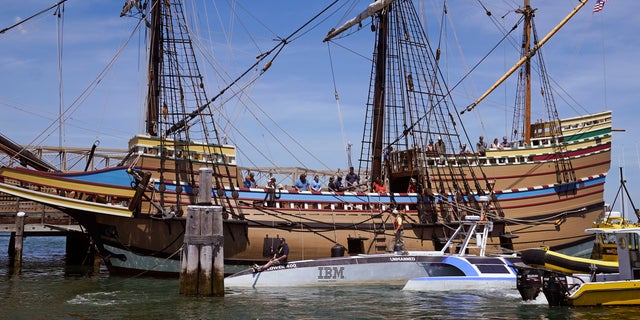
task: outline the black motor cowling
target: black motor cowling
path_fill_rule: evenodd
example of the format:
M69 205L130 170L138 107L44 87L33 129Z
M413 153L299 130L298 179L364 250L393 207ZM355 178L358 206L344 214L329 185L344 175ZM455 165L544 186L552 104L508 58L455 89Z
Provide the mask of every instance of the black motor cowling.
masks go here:
M568 306L567 296L569 293L569 289L567 283L567 279L566 275L558 272L545 271L543 277L543 292L548 302L549 306Z
M535 300L541 291L542 287L542 279L544 271L540 269L527 267L516 267L517 271L517 288L521 296L524 301Z

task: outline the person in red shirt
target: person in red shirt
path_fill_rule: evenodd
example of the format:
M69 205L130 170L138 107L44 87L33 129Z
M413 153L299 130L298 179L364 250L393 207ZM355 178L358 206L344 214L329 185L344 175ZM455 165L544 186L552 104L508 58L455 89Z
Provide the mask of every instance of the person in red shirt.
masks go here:
M381 178L377 178L377 179L373 184L374 192L378 193L382 193L387 191L386 187L382 181Z

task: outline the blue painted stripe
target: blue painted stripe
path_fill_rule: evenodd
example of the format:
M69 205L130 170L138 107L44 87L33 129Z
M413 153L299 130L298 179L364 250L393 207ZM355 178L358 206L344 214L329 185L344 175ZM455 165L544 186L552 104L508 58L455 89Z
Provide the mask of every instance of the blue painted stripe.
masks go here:
M279 201L305 203L340 203L363 204L390 203L391 199L390 195L366 194L339 193L325 192L318 194L309 192L291 193L283 192L278 194L280 197ZM130 187L133 179L127 172L127 168L123 167L120 167L87 173L61 174L57 176L77 181L123 187ZM547 188L499 193L495 194L499 200L515 200L523 198L530 198L547 196L556 194L558 190L552 186ZM239 194L239 198L248 201L260 201L264 200L267 194L264 190L258 189L246 190L238 190ZM577 183L575 189L581 189L591 187L605 182L605 175ZM408 195L399 195L395 194L394 198L397 203L401 205L408 204L415 204L417 201L417 197ZM171 192L175 192L175 184L165 184L166 189ZM192 188L188 186L183 186L183 193L190 193ZM231 197L231 191L226 190L226 196ZM159 187L159 183L155 183L156 190ZM452 196L448 200L454 200ZM441 201L436 198L436 202Z
M56 175L56 176L77 181L81 181L91 183L96 183L109 185L126 187L130 187L133 179L127 172L127 168L119 167L120 168L109 169L91 172L92 173L80 173L68 174Z
M538 189L512 192L500 193L496 193L498 200L512 200L521 198L540 197L549 195L553 195L557 193L555 187L553 187ZM576 189L578 190L597 185L605 183L605 176L599 177L589 180L577 183Z

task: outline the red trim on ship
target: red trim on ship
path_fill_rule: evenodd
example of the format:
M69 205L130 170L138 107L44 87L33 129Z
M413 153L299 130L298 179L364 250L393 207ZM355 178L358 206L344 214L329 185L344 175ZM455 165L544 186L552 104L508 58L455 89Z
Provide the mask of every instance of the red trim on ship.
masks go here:
M540 161L551 160L568 157L574 157L607 149L611 148L611 143L609 142L604 144L591 147L579 150L569 151L562 153L554 153L541 155L537 155L533 156L533 161Z

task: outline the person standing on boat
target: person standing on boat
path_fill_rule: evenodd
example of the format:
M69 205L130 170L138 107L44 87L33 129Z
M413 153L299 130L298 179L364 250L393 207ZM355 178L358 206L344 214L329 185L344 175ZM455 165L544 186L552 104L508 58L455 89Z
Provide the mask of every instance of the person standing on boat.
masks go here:
M491 149L502 149L502 147L499 142L498 138L494 138L493 143L491 145Z
M329 179L328 188L329 191L339 191L337 187L335 181L335 179L332 175Z
M335 191L342 192L340 191L344 191L344 187L342 181L343 180L341 176L339 176L338 175L337 180L335 183Z
M385 185L380 177L379 176L375 182L374 180L373 187L375 192L378 193L385 193L387 190Z
M310 181L306 180L306 174L304 173L302 173L297 181L295 182L294 187L297 191L309 191L309 182Z
M393 209L392 214L394 218L394 233L395 237L394 242L394 251L402 251L404 247L403 244L403 214L398 211L399 210Z
M487 143L483 140L483 136L479 136L479 140L476 145L476 149L478 150L478 154L481 156L485 156L486 155Z
M245 178L243 182L245 188L251 188L251 179L249 175L245 176Z
M446 146L444 142L443 141L441 136L439 136L435 145L435 150L437 154L439 157L438 164L443 165L445 162Z
M502 148L509 148L511 147L511 143L508 141L506 136L503 136L503 140L500 145L501 145Z
M469 154L469 151L468 151L466 143L463 143L461 146L460 150L460 154L462 155L466 155Z
M392 172L391 159L391 153L393 150L392 146L389 145L385 150L383 156L384 164L387 169L388 174L391 174Z
M256 188L257 186L256 180L255 179L254 174L252 171L249 175L250 179L250 187L252 188Z
M246 176L244 182L244 187L247 188L256 188L257 186L256 181L254 177L254 173L248 173L250 174Z
M443 138L439 136L435 146L436 152L440 155L444 155L446 152L446 148L445 144L442 139Z
M354 167L350 167L349 172L345 177L347 189L352 190L354 190L359 184L360 177L354 172Z
M268 207L275 207L275 200L280 196L276 196L276 178L274 177L270 177L267 184L265 189L266 193L264 201Z
M319 176L315 174L313 182L312 180L310 184L311 191L316 192L320 192L322 188L322 182L319 181Z
M289 252L289 248L286 242L285 238L280 238L280 244L277 250L272 259L269 260L266 264L262 266L254 265L253 268L255 272L260 272L267 269L272 266L283 265L281 266L286 266L288 261L287 259Z
M414 178L411 178L408 186L407 193L415 193L417 192L417 188L416 181Z

